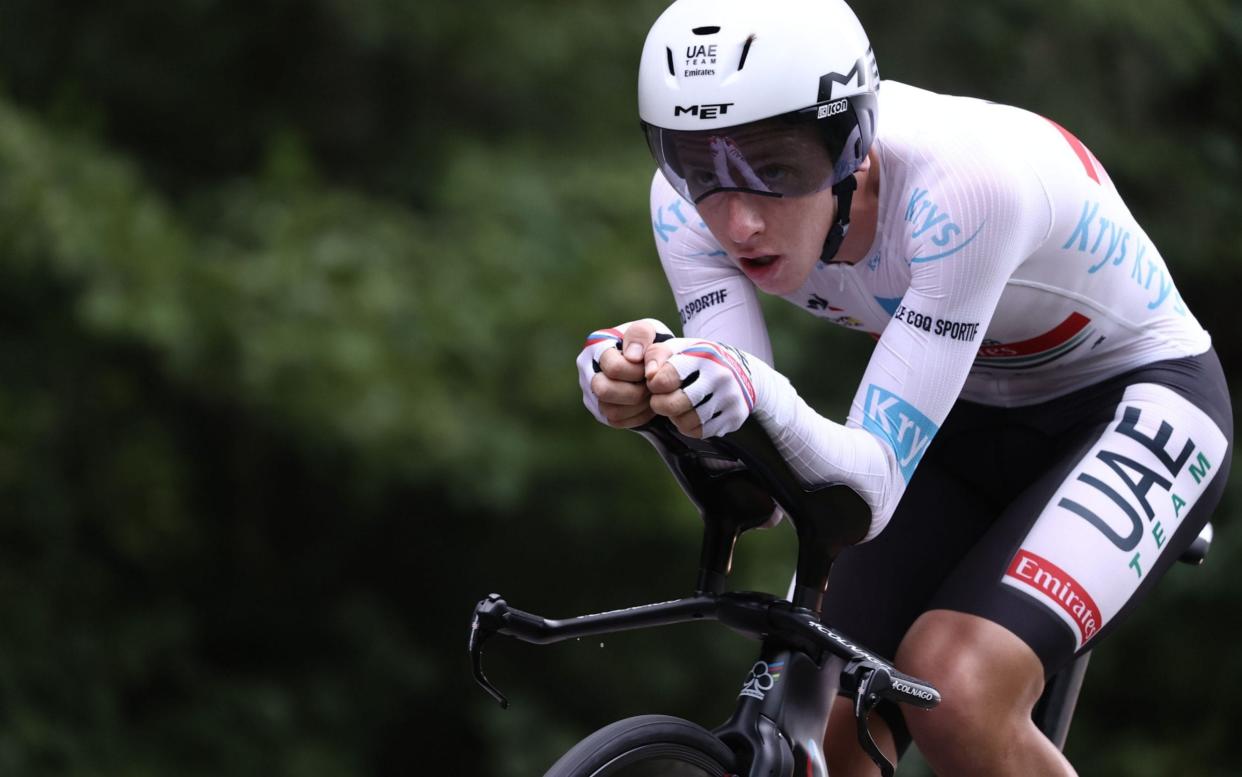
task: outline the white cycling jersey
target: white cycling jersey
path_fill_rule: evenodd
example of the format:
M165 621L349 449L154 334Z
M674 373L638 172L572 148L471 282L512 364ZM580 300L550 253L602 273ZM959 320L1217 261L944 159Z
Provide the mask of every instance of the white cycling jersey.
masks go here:
M870 539L884 527L926 447L958 398L999 406L1030 405L1065 394L1150 362L1207 352L1211 339L1182 302L1161 254L1134 219L1099 162L1073 135L1053 122L1021 109L966 98L941 95L887 80L879 91L879 128L873 148L878 160L880 198L875 240L862 262L819 264L805 284L784 299L820 317L879 338L843 426L822 418L790 392L786 400L755 411L805 482L846 482L867 499L875 514ZM731 262L693 208L657 173L650 193L655 239L687 336L726 342L771 363L771 350L754 286Z

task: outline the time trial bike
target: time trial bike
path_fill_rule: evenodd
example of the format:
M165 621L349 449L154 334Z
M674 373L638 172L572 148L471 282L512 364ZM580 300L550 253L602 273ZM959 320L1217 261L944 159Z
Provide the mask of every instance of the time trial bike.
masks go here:
M930 683L900 672L889 662L820 620L821 605L831 567L840 550L862 539L870 522L870 509L854 491L842 485L803 488L757 420L751 418L736 432L706 441L683 436L665 419L659 418L637 430L656 448L702 516L704 530L695 592L686 598L560 620L549 619L510 606L498 593L478 602L471 623L468 649L476 681L504 707L508 701L482 672L482 649L489 637L499 634L538 644L691 621L715 620L760 642L759 654L747 671L733 713L726 722L709 731L696 723L665 715L644 715L620 720L586 737L557 761L544 777L824 777L828 774L822 748L830 708L839 693L852 699L858 742L886 777L895 769L876 744L867 726L871 711L884 700L929 710L941 701L939 692ZM790 520L797 534L797 570L788 600L764 593L724 591L738 536L767 522L777 505ZM1038 726L1062 748L1090 654L1085 653L1049 682L1033 716ZM1181 560L1201 564L1211 538L1210 525Z

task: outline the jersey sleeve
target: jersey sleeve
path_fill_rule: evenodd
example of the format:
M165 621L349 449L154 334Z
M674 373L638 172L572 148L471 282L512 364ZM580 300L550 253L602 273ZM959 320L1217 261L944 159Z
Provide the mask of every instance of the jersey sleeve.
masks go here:
M899 182L905 213L889 219L889 239L897 239L911 268L910 285L877 344L852 403L847 423L841 426L819 416L796 397L769 415L766 425L778 438L778 446L805 482L847 482L866 499L873 509L872 538L886 526L919 462L960 394L1009 276L1048 237L1052 214L1039 177L1021 161L952 142L937 144L907 163L914 174Z
M684 336L711 340L726 343L756 356L768 364L772 362L771 346L754 285L730 261L692 205L680 196L657 170L651 185L651 210L655 244L678 309Z

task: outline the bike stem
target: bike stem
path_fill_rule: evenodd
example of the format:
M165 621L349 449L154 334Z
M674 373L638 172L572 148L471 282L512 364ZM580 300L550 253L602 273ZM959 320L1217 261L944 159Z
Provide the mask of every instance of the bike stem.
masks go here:
M699 570L695 588L696 592L718 594L723 592L730 572L736 539L745 531L763 524L772 516L775 503L762 484L735 459L708 443L681 435L663 418L635 430L653 446L686 494L699 511L704 523Z
M752 416L736 431L713 441L714 446L736 457L759 481L764 489L781 507L794 525L798 540L798 559L792 602L797 607L819 614L833 561L845 547L861 541L871 523L871 509L856 492L844 485L831 485L809 488L802 485L759 422Z

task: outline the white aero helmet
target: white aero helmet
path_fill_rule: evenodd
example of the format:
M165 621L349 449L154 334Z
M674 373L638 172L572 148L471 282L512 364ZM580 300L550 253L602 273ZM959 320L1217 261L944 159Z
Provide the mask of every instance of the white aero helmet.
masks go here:
M878 69L867 36L853 11L841 0L677 0L657 19L646 39L639 70L639 112L649 145L664 175L685 198L696 204L713 193L740 190L768 196L803 196L845 183L852 192L853 175L869 151L875 133Z

